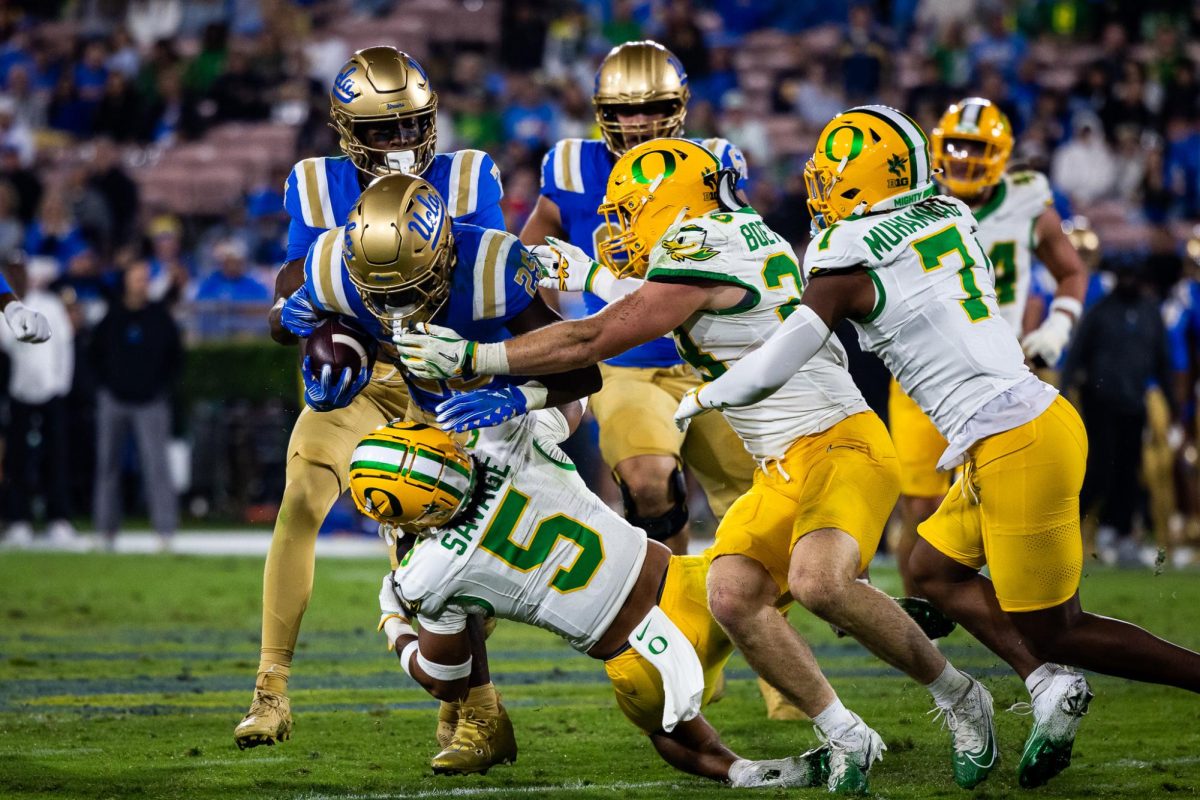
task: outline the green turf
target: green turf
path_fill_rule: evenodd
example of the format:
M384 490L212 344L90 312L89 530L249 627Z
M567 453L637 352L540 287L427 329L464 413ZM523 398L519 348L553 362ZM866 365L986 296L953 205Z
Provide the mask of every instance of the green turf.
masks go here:
M374 630L381 562L331 560L319 565L316 586L297 654L292 685L296 727L292 742L240 752L230 736L249 699L257 658L261 560L255 559L5 553L0 562L0 797L92 798L437 797L599 797L734 796L725 788L671 771L617 712L601 668L544 631L503 623L489 642L492 665L517 729L521 750L518 764L467 778L434 778L427 767L433 751L434 704L402 673ZM1178 691L1095 678L1096 700L1081 732L1073 767L1035 795L1058 798L1191 796L1200 792L1200 698ZM810 618L792 612L845 701L878 729L891 749L872 773L872 789L883 798L966 797L951 781L947 737L927 717L928 695ZM1084 582L1084 602L1098 611L1126 616L1187 645L1200 646L1200 575L1093 571ZM727 697L707 712L732 747L748 757L778 757L809 748L815 741L808 724L767 722L746 664L734 656ZM985 677L996 698L1004 762L974 796L995 798L1021 795L1013 773L1030 719L1002 712L1024 696L1022 685L960 631L948 639L947 651L958 664ZM754 797L823 796L823 791L758 792ZM894 590L895 575L877 569L875 581Z

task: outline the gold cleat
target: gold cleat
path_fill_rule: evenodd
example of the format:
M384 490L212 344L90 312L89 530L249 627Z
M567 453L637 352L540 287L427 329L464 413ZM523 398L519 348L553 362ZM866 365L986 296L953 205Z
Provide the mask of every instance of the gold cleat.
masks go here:
M453 740L459 717L459 703L440 702L438 718L435 736L440 750L444 750L448 748Z
M265 744L273 745L278 741L290 739L293 724L290 712L290 700L286 694L279 694L262 689L256 689L253 702L247 714L235 729L234 739L240 750Z
M767 718L771 720L794 721L802 721L810 719L803 711L789 700L780 692L760 677L757 681L766 706Z
M511 721L502 705L497 705L497 713L488 713L484 707L464 705L459 708L457 726L450 744L432 759L431 766L435 774L454 775L479 773L484 775L493 765L515 763L517 756L517 745Z

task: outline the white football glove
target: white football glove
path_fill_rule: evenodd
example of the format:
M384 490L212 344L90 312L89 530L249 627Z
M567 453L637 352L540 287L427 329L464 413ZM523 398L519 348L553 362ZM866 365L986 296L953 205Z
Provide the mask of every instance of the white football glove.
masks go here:
M676 426L681 432L685 432L692 418L711 410L712 406L705 405L699 394L702 386L687 391L681 399L674 416Z
M600 264L579 247L553 237L547 237L548 244L532 246L529 250L539 261L539 285L546 288L570 292L590 291L592 279L600 271L608 272Z
M4 315L9 326L19 341L30 343L39 343L47 341L51 335L49 323L46 317L39 312L29 308L19 301L12 301L4 309Z
M401 606L393 582L393 574L389 572L384 575L379 596L380 609L381 613L378 629L384 632L387 640L389 650L393 649L396 638L402 634L412 632L413 628L407 615Z
M402 365L413 375L419 378L435 380L446 380L463 376L469 368L471 357L476 343L464 339L450 328L426 323L418 323L412 328L396 333L393 337Z
M1039 327L1026 335L1021 341L1021 346L1026 356L1031 359L1040 358L1047 366L1052 367L1057 364L1069 340L1074 324L1073 319L1064 310L1052 308L1052 312Z

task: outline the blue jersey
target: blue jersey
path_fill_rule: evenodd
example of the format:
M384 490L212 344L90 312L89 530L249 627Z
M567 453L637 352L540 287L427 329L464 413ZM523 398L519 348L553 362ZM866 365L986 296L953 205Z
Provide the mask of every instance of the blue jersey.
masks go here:
M600 139L563 139L548 151L542 162L541 194L558 206L566 239L595 258L598 242L609 236L605 218L596 212L603 201L609 176L617 159ZM682 363L672 338L668 336L638 346L605 362L614 366L659 368L675 366ZM744 189L747 177L745 160L740 150L725 139L694 140L714 153L724 166L736 169L740 176L738 187ZM588 313L595 313L605 307L605 302L594 295L585 292L584 299Z
M286 261L304 258L313 242L323 231L345 224L348 215L361 193L360 172L346 156L304 159L296 164L285 182L284 205L290 220ZM453 153L435 155L431 163L420 176L434 187L446 202L450 216L460 221L487 228L503 230L506 225L499 204L503 194L498 167L489 155L479 150L464 150Z
M468 340L494 343L511 337L506 325L531 304L537 288L536 261L515 236L502 231L453 221L454 256L448 300L430 322L451 328ZM344 228L338 227L320 234L311 247L304 263L305 279L304 290L316 309L351 317L390 349L392 333L366 307L347 273L343 256ZM492 385L525 381L502 376L445 382L414 379L401 371L413 399L424 411L433 412L439 402L449 398L454 390L462 391Z
M1175 371L1186 371L1191 367L1193 350L1200 342L1200 283L1190 278L1186 278L1175 284L1163 305L1164 322L1167 330L1171 367Z

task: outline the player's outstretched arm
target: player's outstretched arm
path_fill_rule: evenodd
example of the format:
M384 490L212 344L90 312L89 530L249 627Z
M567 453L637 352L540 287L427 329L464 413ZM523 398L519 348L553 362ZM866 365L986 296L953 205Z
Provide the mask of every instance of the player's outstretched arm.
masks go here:
M675 416L677 424L683 427L687 420L705 410L746 406L768 397L780 388L822 348L832 333L832 328L843 319L854 316L865 316L874 304L874 285L863 270L815 275L804 291L802 303L761 347L743 358L715 381L688 392L681 401Z
M1042 213L1035 224L1035 236L1038 242L1035 252L1047 267L1057 282L1057 289L1048 314L1041 325L1024 336L1021 343L1027 357L1039 359L1049 366L1057 364L1070 338L1072 330L1082 315L1084 298L1088 280L1086 267L1061 227L1061 219L1055 209L1049 208Z

